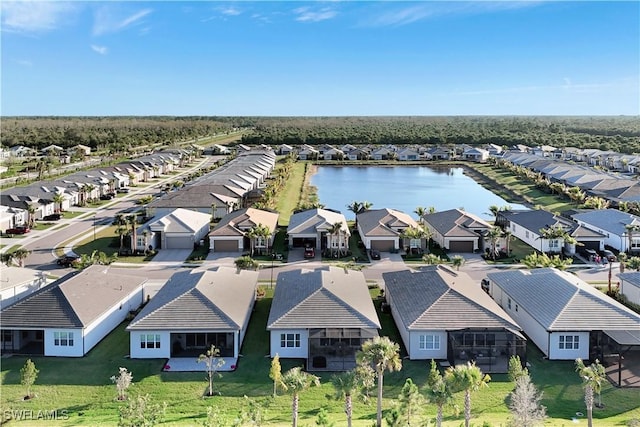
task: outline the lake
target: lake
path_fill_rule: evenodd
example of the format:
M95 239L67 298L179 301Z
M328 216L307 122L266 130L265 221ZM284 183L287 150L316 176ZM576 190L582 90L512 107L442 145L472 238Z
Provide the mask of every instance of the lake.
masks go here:
M522 205L509 203L477 183L471 178L463 174L463 168L457 167L395 166L318 166L317 171L311 178L311 185L317 187L319 201L328 208L341 211L349 219L354 219L354 214L346 208L354 201L367 201L373 203L372 209L390 208L402 211L415 217L414 210L419 206L427 207L434 206L438 212L459 207L486 220L494 220L488 209L492 205L503 206L508 205L515 209L527 209Z

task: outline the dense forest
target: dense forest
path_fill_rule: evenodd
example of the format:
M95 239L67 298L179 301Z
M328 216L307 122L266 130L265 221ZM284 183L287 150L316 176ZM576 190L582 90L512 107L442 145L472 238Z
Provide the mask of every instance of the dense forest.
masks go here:
M550 145L560 147L596 148L627 153L640 153L640 117L604 117L535 117L505 116L499 117L479 116L434 117L421 116L417 117L4 117L0 123L3 147L19 145L40 148L53 144L65 147L81 144L97 149L124 150L149 144L168 143L190 140L231 131L238 128L247 130L242 139L242 143L275 145L284 143L292 145L306 144L432 144L463 143L474 145L492 143L500 145Z

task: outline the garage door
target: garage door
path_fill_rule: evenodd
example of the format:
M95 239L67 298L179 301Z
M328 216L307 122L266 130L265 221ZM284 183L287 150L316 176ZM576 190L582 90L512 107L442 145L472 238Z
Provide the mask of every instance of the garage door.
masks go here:
M189 236L184 237L180 236L166 236L166 249L193 249L193 239Z
M598 251L600 250L600 242L598 241L580 241L584 246L579 247L579 250L590 249L592 249Z
M371 249L375 249L379 251L389 252L394 249L394 242L390 240L372 240L371 239L370 244Z
M474 242L472 241L450 241L449 244L449 250L452 252L473 252L474 248Z
M312 247L316 247L316 239L312 238L293 238L293 247L304 247L308 246Z
M235 252L239 251L238 244L238 240L214 240L214 247L213 252Z

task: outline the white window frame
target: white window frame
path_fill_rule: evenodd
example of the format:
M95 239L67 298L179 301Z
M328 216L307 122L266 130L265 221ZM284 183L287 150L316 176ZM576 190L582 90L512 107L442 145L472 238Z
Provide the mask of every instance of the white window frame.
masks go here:
M140 334L140 348L145 349L157 349L161 348L161 338L160 334Z
M420 248L421 246L421 239L410 239L410 248Z
M280 333L280 340L281 348L301 348L301 333Z
M54 331L54 346L69 347L74 346L74 333L65 331Z
M559 335L558 345L559 349L564 350L579 350L580 341L579 339L579 335Z
M440 336L432 334L420 334L419 337L419 350L440 350Z

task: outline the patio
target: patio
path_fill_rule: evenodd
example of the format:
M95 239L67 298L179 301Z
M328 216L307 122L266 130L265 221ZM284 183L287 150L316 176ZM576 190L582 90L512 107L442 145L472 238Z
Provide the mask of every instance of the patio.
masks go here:
M189 358L185 357L170 357L162 368L163 372L202 372L206 371L206 362L198 362L197 356ZM223 357L220 359L224 360L224 364L215 371L222 372L228 372L233 371L237 368L238 359L233 357Z

